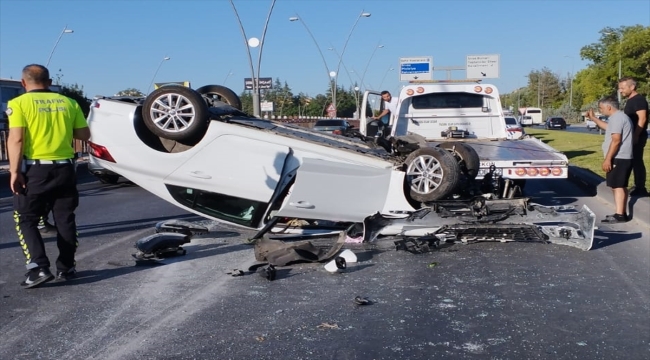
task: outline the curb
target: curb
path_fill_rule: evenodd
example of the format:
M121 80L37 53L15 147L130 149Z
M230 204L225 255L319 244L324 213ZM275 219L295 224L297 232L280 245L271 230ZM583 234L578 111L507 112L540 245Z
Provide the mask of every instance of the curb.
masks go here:
M568 179L587 191L590 196L597 197L610 204L614 207L614 197L612 191L605 183L605 179L589 170L574 166L569 164L569 174ZM628 203L632 205L633 211L633 220L642 226L650 228L650 198L646 197L640 198L636 197L630 199Z

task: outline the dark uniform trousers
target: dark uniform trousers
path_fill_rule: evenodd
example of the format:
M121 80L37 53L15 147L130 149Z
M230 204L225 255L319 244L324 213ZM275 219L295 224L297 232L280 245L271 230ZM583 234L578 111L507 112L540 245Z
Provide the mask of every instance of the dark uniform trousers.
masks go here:
M14 218L21 247L26 257L28 269L39 267L50 267L50 263L45 251L43 239L38 229L38 224L40 217L45 215L49 204L52 208L52 212L57 231L57 246L60 252L56 262L57 271L66 271L75 266L74 256L78 245L76 228L75 211L79 202L79 196L76 185L76 175L74 166L72 162L68 164L41 164L27 165L24 173L26 186L22 194L18 194L13 196L14 210Z

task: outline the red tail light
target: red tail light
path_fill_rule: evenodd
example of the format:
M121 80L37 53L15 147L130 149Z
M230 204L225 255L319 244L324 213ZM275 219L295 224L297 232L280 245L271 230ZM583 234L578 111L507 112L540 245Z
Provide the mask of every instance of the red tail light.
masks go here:
M552 170L552 174L555 176L559 176L563 174L562 168L553 168Z
M331 132L333 133L331 134L342 135L342 131L340 130L335 130Z
M88 144L90 148L90 154L95 157L103 160L111 162L116 163L116 162L107 149L103 146L94 143L89 141Z

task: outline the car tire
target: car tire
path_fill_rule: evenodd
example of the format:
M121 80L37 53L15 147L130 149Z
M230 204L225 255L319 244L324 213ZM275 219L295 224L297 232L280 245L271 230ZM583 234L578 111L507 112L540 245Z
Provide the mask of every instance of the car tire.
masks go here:
M155 90L146 97L142 109L143 120L148 129L154 134L162 138L187 143L192 143L203 137L207 129L209 116L208 107L201 94L190 88L178 85L166 85Z
M236 93L230 89L224 86L218 85L206 85L195 90L200 94L209 96L228 104L234 107L239 110L243 109L240 97Z
M118 183L119 179L119 175L96 175L100 182L105 184L109 184L113 185Z
M438 146L450 152L458 162L461 171L469 180L473 180L477 177L480 167L480 159L478 153L470 146L461 142L443 142Z
M453 193L458 186L460 181L461 170L454 156L448 151L438 147L425 147L416 150L409 154L404 163L405 171L405 193L412 202L425 203L445 198Z

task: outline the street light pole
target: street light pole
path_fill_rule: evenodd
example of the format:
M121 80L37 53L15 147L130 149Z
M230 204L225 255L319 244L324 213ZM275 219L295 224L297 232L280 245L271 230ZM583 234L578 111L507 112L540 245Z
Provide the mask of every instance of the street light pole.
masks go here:
M385 79L385 78L390 71L394 70L395 69L391 66L389 66L389 67L386 71L380 83L378 91L379 90L381 90L381 88Z
M154 82L156 76L164 61L170 60L170 57L165 56L161 61L158 66L153 76L149 86L147 90L147 93L149 93L152 86Z
M229 0L239 24L246 48L252 77L252 93L253 111L255 117L261 117L261 112L260 95L258 79L260 73L262 53L264 41L268 25L276 0L272 0L271 6L265 22L261 40L257 40L256 38L247 38L244 28L235 6L233 0ZM258 53L257 76L256 75L250 50L250 47L257 47L259 44L260 48Z
M49 56L45 66L47 68L49 65L50 61L57 46L63 35L67 33L71 33L75 32L71 29L69 29L68 30L67 25L65 25L64 28L57 39L53 48Z
M326 71L328 82L331 86L330 71L321 49L312 33L306 24L298 14L296 14L297 16L289 18L289 21L300 21L308 33L317 48Z
M384 45L380 45L378 44L373 50L373 51L364 69L361 79L361 85L364 86L364 78L370 63L374 55L377 50L384 47Z
M566 58L570 58L571 60L572 68L571 66L570 81L570 92L569 107L572 108L572 92L573 78L574 68L573 57L568 55L563 56Z
M358 22L361 17L370 17L372 14L362 11L356 19L347 37L340 55L336 70L336 74L338 74L340 70L340 66L342 61L343 56L347 47L347 45L356 26ZM337 79L338 78L334 77L334 84L333 101L333 105L336 112L337 108L336 96L337 88Z

